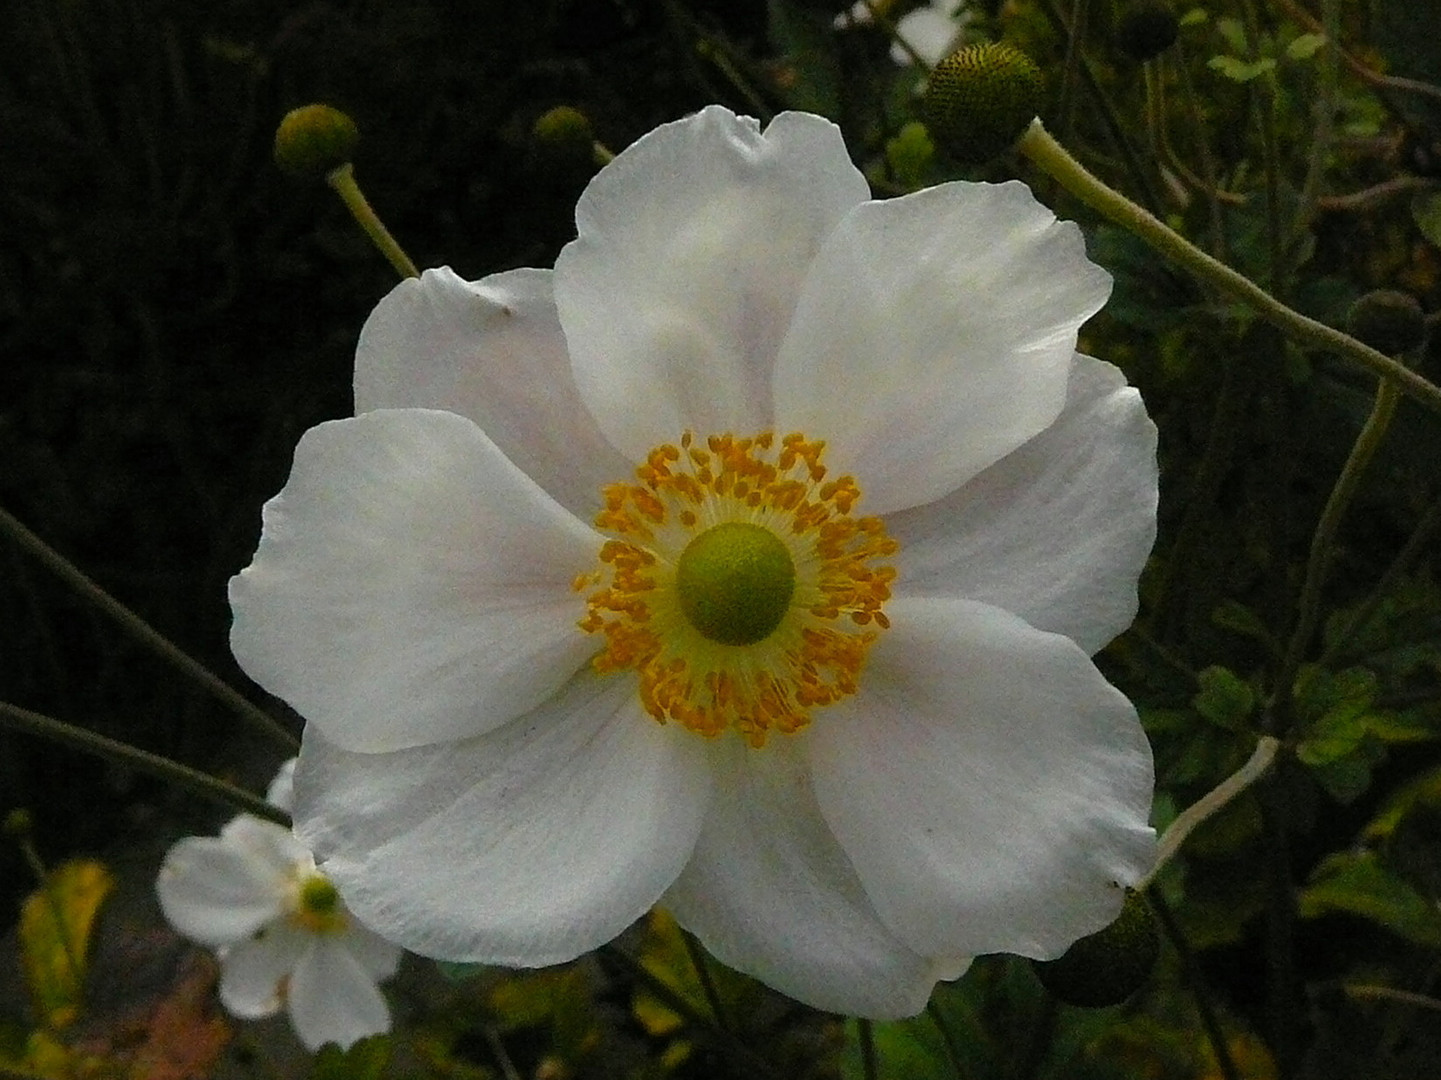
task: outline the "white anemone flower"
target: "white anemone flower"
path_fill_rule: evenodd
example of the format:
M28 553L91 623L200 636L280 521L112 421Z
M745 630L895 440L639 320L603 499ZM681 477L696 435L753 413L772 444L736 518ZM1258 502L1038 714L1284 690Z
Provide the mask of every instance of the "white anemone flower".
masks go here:
M183 935L217 951L221 964L220 998L227 1011L245 1020L267 1017L285 1007L301 1041L312 1051L331 1041L345 1048L362 1038L391 1030L390 1012L376 982L394 974L403 951L354 920L329 880L317 870L311 854L285 826L243 813L223 827L218 837L185 837L169 848L157 878L157 895L166 918ZM271 804L289 810L294 759L282 766L267 795Z
M932 68L957 47L965 28L974 14L967 10L970 0L929 0L928 4L917 7L900 18L894 30L900 42L892 42L890 53L892 60L899 66L911 65L916 57ZM859 0L849 10L835 18L834 25L837 29L870 23L873 19L871 8L864 0Z
M266 506L256 557L231 583L234 652L249 674L308 718L296 778L296 830L358 916L410 950L450 960L540 967L596 948L658 903L725 962L823 1010L881 1018L918 1012L933 986L985 952L1049 958L1110 921L1153 858L1151 753L1133 708L1088 659L1134 617L1137 577L1153 540L1157 487L1154 426L1116 368L1074 352L1079 327L1109 296L1110 276L1087 260L1079 228L1059 221L1021 184L954 183L875 202L834 124L813 115L783 112L767 126L715 106L647 134L598 173L578 202L578 233L551 270L519 269L468 282L443 268L402 283L379 304L360 334L355 373L356 417L322 424L302 436L285 489Z

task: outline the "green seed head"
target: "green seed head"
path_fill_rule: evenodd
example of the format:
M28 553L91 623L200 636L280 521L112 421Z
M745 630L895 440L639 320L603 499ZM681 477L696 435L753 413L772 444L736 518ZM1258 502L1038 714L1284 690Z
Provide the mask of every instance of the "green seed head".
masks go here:
M277 130L274 145L274 159L278 167L289 175L302 179L323 179L334 170L351 161L359 136L357 127L347 114L327 105L313 104L292 110L282 120Z
M964 164L981 164L995 157L1011 147L1037 116L1044 96L1044 79L1038 67L1021 51L1002 42L963 47L941 61L930 75L922 106L926 123L934 142Z
M1423 344L1426 333L1426 316L1416 299L1408 294L1392 290L1376 290L1362 296L1353 303L1347 314L1347 327L1352 336L1391 357L1412 352Z
M1058 960L1033 962L1033 968L1042 984L1058 999L1069 1004L1086 1007L1102 1007L1122 1002L1138 989L1148 976L1159 954L1159 941L1152 912L1145 898L1135 890L1128 890L1121 914L1112 924L1095 933L1077 940Z
M306 913L316 916L329 916L337 910L339 903L338 893L334 886L324 877L316 875L308 878L303 883L300 894L300 905Z
M795 589L796 570L788 548L771 530L750 523L732 522L713 526L690 541L677 563L676 584L680 606L692 626L707 639L723 645L750 645L764 640L779 626L789 606Z

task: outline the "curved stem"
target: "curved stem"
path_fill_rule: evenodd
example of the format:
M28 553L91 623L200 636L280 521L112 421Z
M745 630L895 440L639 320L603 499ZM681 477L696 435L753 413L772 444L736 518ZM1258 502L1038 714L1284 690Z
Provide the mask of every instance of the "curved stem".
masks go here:
M1070 155L1036 119L1018 141L1017 149L1084 203L1141 238L1153 248L1219 290L1248 305L1292 339L1331 352L1382 377L1434 412L1441 413L1441 389L1403 364L1344 333L1296 312L1235 270L1213 258L1139 206L1095 177Z
M236 786L164 757L33 711L0 700L0 726L48 739L149 774L213 802L287 826L292 823L288 815L262 798Z
M1158 842L1156 858L1151 871L1134 887L1139 890L1147 887L1166 863L1176 854L1194 829L1223 808L1233 799L1263 775L1271 765L1280 747L1280 741L1273 736L1262 736L1248 761L1204 796L1177 816Z
M384 225L366 199L354 178L352 163L347 162L327 174L326 181L335 191L367 236L402 278L420 277L418 269Z
M209 692L257 730L293 755L300 743L278 721L260 709L100 587L77 567L6 511L0 507L0 530L8 534L19 546L45 565L87 601L113 619L136 640L158 654Z
M1394 415L1400 394L1393 383L1381 381L1371 411L1361 429L1324 508L1313 537L1304 581L1298 605L1297 621L1278 672L1272 696L1273 704L1289 696L1292 681L1319 622L1322 590L1333 557L1335 537L1342 519L1359 487L1361 476L1377 450Z

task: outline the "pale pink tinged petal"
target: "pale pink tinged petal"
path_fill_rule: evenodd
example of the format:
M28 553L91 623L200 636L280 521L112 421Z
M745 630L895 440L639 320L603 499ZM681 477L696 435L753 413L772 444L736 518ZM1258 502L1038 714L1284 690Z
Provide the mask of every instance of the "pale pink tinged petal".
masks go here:
M390 1031L391 1021L389 1008L374 979L339 940L329 935L315 936L295 967L289 986L288 1014L303 1044L313 1051L328 1043L337 1043L343 1050L362 1038Z
M270 866L254 858L245 848L214 837L187 837L174 844L165 855L156 882L157 896L166 919L184 936L213 948L241 942L280 913L283 901Z
M714 105L688 118L660 127L635 142L594 178L577 206L578 238L562 251L555 270L555 294L581 395L611 442L638 461L655 445L677 440L683 431L752 433L770 425L770 371L808 265L840 216L870 196L867 183L851 162L838 127L815 115L782 112L762 133L756 121Z
M312 936L285 920L280 920L265 929L263 933L228 950L222 958L219 993L222 1003L231 1014L244 1019L257 1019L272 1015L279 1010L284 1000L286 981L308 947Z
M924 1007L937 978L929 961L911 950L883 925L865 896L864 890L818 810L809 781L792 741L782 735L756 751L727 736L727 744L713 746L718 788L692 861L660 902L719 959L812 1006L844 1014L884 1018L912 1015Z
M401 947L390 942L359 922L351 915L347 927L338 937L365 970L376 980L386 979L395 974L403 955Z
M712 785L704 765L705 741L676 726L661 726L642 713L632 678L599 676L585 670L536 711L477 739L386 754L350 754L307 729L297 774L297 832L315 850L323 870L360 921L413 952L444 959L531 967L566 961L609 940L647 910L679 873L693 847Z
M863 512L888 513L941 498L1050 425L1061 411L1078 327L1103 304L1110 290L1110 275L1087 260L1079 228L1059 221L1019 181L998 185L955 182L856 208L831 234L805 282L792 329L782 345L775 376L776 427L827 440L832 472L854 475L864 493Z
M595 643L575 626L584 606L570 585L576 574L593 568L602 540L519 471L471 421L446 411L382 410L318 426L302 436L288 484L265 508L263 536L252 564L231 581L232 650L249 675L323 729L333 742L360 751L383 751L471 735L504 723L546 699L595 651Z
M448 268L425 270L419 279L406 279L379 303L362 330L356 352L355 403L357 414L383 408L423 407L455 412L474 420L505 455L569 510L588 521L598 507L600 486L628 479L634 466L608 443L580 399L552 294L550 270L520 269L493 275L468 283Z
M811 728L807 744L818 802L884 922L914 950L939 957L1004 951L1037 958L1055 957L1078 938L1106 926L1119 912L1125 886L1139 880L1154 858L1154 834L1146 824L1153 784L1151 753L1133 708L1070 639L1035 630L1005 611L972 602L913 599L891 604L892 629L875 645L858 695L828 710Z
M281 765L267 790L266 801L280 809L288 813L293 805L293 775L296 758L290 758Z
M989 603L1018 615L1038 629L1064 634L1093 654L1129 625L1137 609L1137 581L1155 539L1157 500L1156 431L1139 396L1115 367L1078 354L1073 361L1066 405L1056 423L944 499L889 516L885 524L902 549L896 557L898 596L962 597Z

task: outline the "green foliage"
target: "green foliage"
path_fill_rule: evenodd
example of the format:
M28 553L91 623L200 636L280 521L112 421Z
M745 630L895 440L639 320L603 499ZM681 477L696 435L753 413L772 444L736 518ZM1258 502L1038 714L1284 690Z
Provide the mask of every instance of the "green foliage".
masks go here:
M344 1050L332 1043L323 1047L316 1055L309 1074L309 1080L378 1080L385 1075L392 1053L393 1041L389 1036L377 1035L360 1040Z

